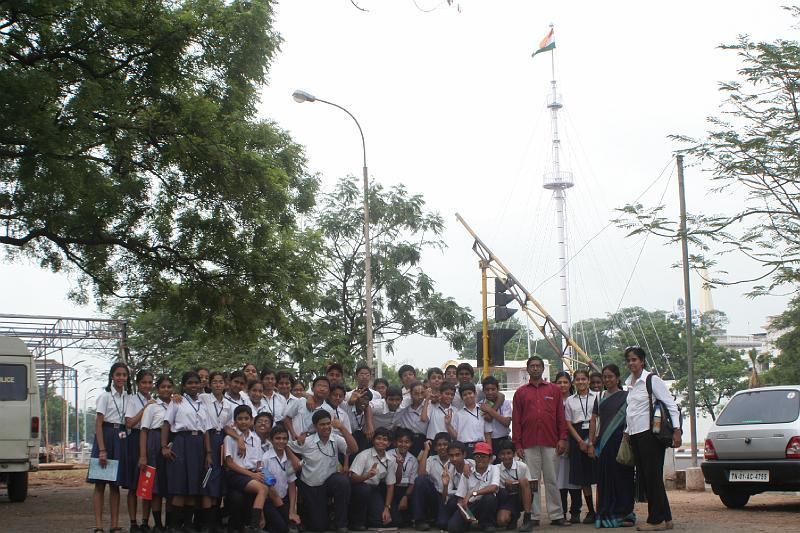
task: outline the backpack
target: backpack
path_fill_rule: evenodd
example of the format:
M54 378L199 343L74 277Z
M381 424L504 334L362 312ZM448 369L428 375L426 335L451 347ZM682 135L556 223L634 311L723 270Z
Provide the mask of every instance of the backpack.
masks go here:
M646 377L646 385L650 406L650 427L658 441L662 443L667 448L673 447L673 439L674 427L669 412L665 403L658 399L653 400L652 389L652 379L655 374L651 373ZM661 412L660 423L660 427L655 427L655 413L658 408ZM683 420L680 408L678 407L679 428L682 430L682 426Z

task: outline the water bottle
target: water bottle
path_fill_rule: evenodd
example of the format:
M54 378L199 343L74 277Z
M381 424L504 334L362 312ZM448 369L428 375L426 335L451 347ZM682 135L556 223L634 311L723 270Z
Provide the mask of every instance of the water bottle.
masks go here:
M276 479L269 469L265 466L263 470L264 480L265 484L270 487L274 486L276 483Z
M656 405L654 409L653 416L653 421L652 430L654 434L659 434L661 429L661 423L662 413L660 405Z

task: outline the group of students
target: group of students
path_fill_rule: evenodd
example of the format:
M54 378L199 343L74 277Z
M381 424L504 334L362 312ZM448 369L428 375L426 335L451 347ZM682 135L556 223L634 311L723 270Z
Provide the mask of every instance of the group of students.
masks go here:
M215 530L226 514L230 530L266 530L276 533L284 533L301 524L308 531L328 530L330 518L336 530L416 523L417 527L427 529L429 521L447 526L454 514L457 491L466 465L466 474L483 472L481 455L498 457L503 446L514 452L510 441L511 405L499 391L499 383L491 375L477 385L472 382L475 370L468 364L428 370L425 381L419 381L414 368L405 364L398 372L403 387L390 386L386 379L374 379L367 365L357 367L355 389L345 387L343 367L334 362L307 388L288 371L258 370L253 363L229 374L201 369L184 373L178 388L170 377L141 369L132 380L127 365L117 362L111 367L105 392L97 399L97 421L92 456L105 468L110 460L118 460L117 481L94 480L95 532L101 532L105 487L110 487L111 533L122 531L119 525L120 486L126 489L131 532L150 531L151 517L154 530ZM140 474L145 465L156 468L151 500L140 500L135 493ZM415 492L418 478L428 479L432 467L434 482ZM441 464L452 478L443 497ZM428 458L432 442L437 456ZM439 460L439 471L430 465ZM334 502L330 514L327 501Z
M343 366L333 362L307 388L288 371L258 370L253 363L229 374L201 369L183 373L179 390L168 376L156 377L147 370L137 372L134 391L127 366L118 362L111 367L106 391L97 399L97 425L92 455L104 467L109 459L119 460L118 478L113 483L94 479L95 532L101 532L105 486L111 489L111 533L119 532L120 487L126 488L131 532L155 530L215 531L227 516L228 529L285 533L300 527L311 532L335 529L338 533L390 526L427 531L432 526L459 533L476 524L489 533L498 527L513 529L528 532L539 524L539 485L546 489L551 524L564 525L579 522L583 498L589 509L583 521L599 527L634 526L634 469L615 460L623 439L629 441L636 457L637 478L647 493L649 516L637 529L670 529L672 517L661 477L665 450L649 432L649 393L643 382L652 382L654 395L666 403L675 424L679 415L664 383L644 370L645 352L638 348L625 354L631 373L624 391L617 366L607 364L599 375L580 370L556 375L555 385L541 381L542 359L533 356L527 363L531 381L514 395L515 438L511 440L512 405L499 390L498 380L489 375L476 385L471 364L429 369L421 382L412 366L399 367L400 388L375 378L367 365L357 366L354 389L345 387ZM156 468L152 499L139 502L135 490L140 471L147 465ZM558 440L553 467L535 458L550 437ZM556 413L552 437L545 428L548 413ZM559 484L548 484L556 470ZM538 408L535 394L546 402ZM597 486L597 507L592 494Z

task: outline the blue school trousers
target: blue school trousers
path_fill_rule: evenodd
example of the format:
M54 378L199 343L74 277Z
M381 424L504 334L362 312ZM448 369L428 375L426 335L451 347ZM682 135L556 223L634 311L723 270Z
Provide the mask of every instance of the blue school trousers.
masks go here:
M304 524L307 531L324 531L329 529L329 521L328 498L333 496L335 516L333 527L335 529L347 527L348 517L348 508L351 496L350 480L341 473L333 473L322 485L311 487L299 479L297 483L304 502Z
M350 525L354 528L364 527L365 526L371 528L384 526L382 518L386 493L386 486L384 482L377 485L371 485L364 482L351 483L351 501L349 519Z
M482 496L477 500L470 503L469 508L478 520L480 528L494 527L496 522L497 502L497 498L495 494L487 494ZM448 533L464 533L469 529L470 525L457 507L449 520L447 526Z

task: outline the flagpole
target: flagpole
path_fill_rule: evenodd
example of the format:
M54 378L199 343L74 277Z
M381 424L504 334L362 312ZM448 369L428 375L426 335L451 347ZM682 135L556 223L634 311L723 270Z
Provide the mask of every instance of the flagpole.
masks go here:
M553 82L554 85L555 83L555 78L554 61L555 49L551 50L551 79ZM552 33L554 30L554 26L551 22L550 27Z

